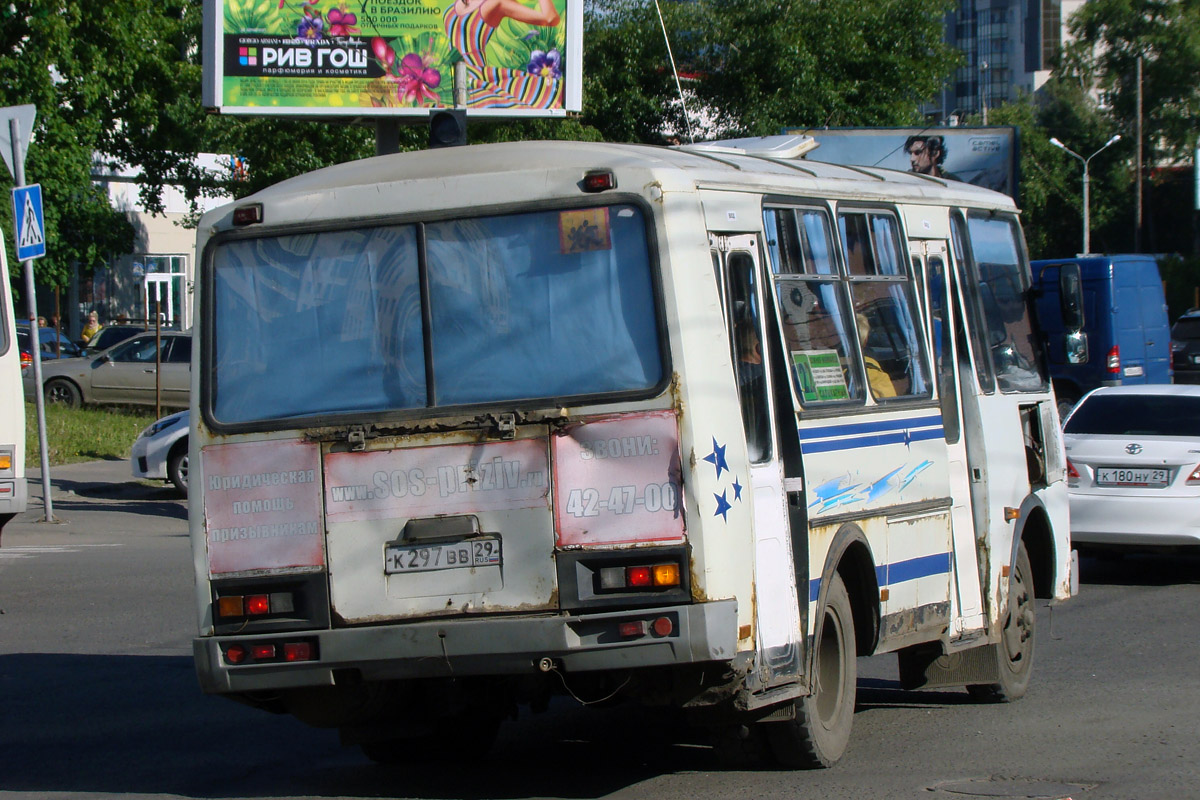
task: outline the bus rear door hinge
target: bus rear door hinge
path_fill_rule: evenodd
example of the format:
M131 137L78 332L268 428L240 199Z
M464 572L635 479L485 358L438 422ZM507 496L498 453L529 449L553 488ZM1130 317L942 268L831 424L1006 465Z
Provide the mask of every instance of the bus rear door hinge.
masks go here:
M501 440L513 440L516 436L516 421L515 414L510 412L498 414L494 418L496 425L496 433Z
M375 438L379 435L372 424L365 425L354 425L349 428L347 434L347 440L350 451L361 451L365 450L367 438Z

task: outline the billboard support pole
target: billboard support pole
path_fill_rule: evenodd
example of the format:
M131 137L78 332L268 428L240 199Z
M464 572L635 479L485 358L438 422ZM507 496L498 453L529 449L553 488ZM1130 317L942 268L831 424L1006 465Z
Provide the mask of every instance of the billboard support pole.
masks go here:
M399 120L394 117L378 118L375 123L375 156L395 154L399 152Z

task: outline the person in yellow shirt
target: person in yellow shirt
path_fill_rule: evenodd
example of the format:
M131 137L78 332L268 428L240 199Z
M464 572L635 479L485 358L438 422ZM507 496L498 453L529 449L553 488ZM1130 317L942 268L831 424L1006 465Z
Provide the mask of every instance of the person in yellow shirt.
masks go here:
M870 325L866 315L860 312L855 315L866 372L867 383L870 387L872 395L877 399L883 398L896 397L897 393L890 377L883 369L876 359L866 354L866 343L870 329Z
M81 333L80 337L84 343L88 343L102 328L98 321L98 315L96 311L91 311L88 316L88 319Z

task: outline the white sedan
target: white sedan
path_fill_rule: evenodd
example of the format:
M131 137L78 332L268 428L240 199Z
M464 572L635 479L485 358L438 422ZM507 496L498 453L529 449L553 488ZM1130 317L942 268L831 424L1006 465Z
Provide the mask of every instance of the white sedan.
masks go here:
M132 448L131 457L132 473L134 477L170 481L186 498L188 490L188 459L190 412L185 410L161 418L142 431Z
M1147 548L1200 546L1200 387L1168 384L1104 387L1085 395L1064 422L1072 537L1074 543L1085 546Z

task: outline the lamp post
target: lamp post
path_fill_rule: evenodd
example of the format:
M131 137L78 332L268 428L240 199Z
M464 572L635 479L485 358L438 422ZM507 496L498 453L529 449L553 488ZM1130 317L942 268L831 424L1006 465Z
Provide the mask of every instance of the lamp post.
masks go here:
M1110 138L1107 142L1091 155L1085 158L1064 145L1061 141L1053 137L1049 140L1052 145L1057 147L1079 160L1083 165L1082 201L1083 209L1083 249L1081 255L1087 255L1090 251L1089 184L1089 162L1098 154L1121 139L1118 133Z

